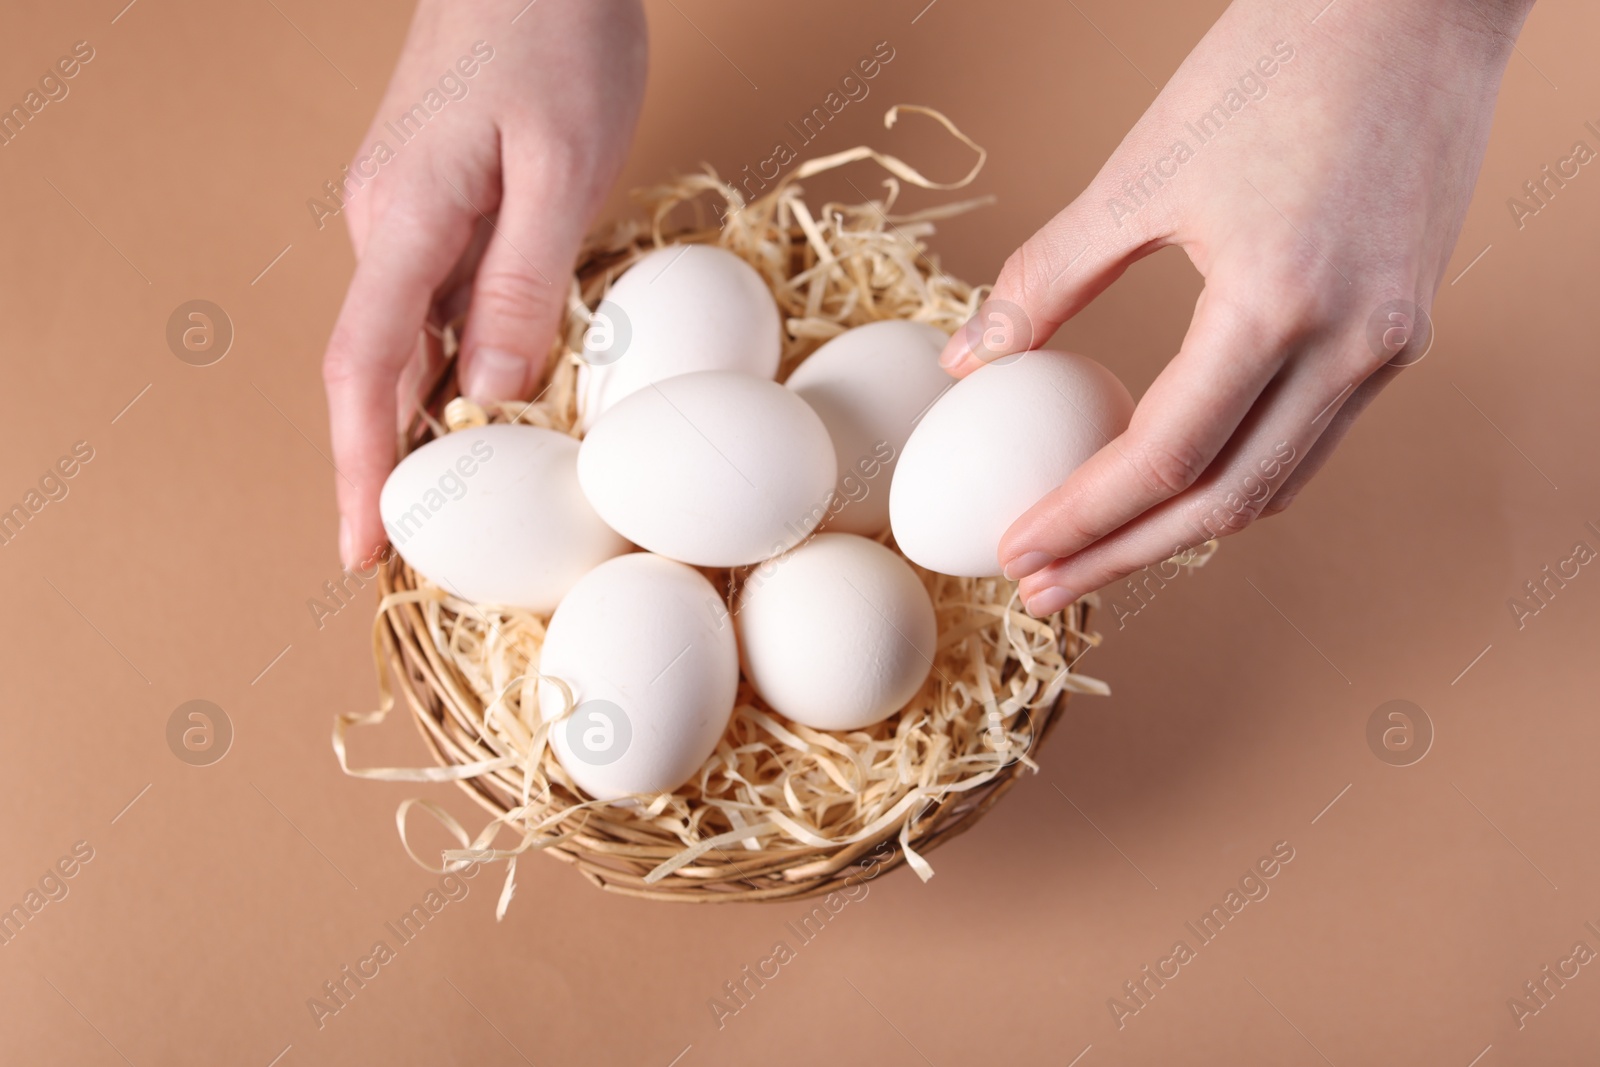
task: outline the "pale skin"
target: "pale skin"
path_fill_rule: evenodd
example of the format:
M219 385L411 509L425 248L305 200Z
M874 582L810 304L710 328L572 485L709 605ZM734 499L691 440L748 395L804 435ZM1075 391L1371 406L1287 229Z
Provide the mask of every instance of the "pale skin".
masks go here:
M641 103L646 69L646 25L638 0L559 0L528 5L526 0L421 0L389 87L355 159L370 157L376 140L395 140L384 124L407 111L482 40L495 54L470 81L467 96L446 106L353 197L344 211L358 263L323 360L339 506L341 559L348 568L373 559L386 542L378 511L379 492L396 459L396 429L415 409L422 326L437 300L446 319L466 303L460 372L463 393L484 400L531 397L563 313L578 247L625 159Z
M1427 310L1448 265L1482 160L1499 83L1531 0L1339 0L1335 3L1236 0L1175 73L1089 186L1008 259L993 288L994 306L1019 308L1026 328L1008 331L1014 344L1039 346L1139 258L1169 244L1183 248L1205 281L1181 349L1140 399L1130 426L1010 527L998 557L1031 614L1051 615L1080 595L1288 507L1376 394L1417 352L1375 348L1368 338L1373 313L1396 299ZM324 364L340 493L342 558L351 566L384 544L376 497L394 460L397 388L432 298L475 265L468 248L475 226L489 237L474 283L463 347L463 391L484 400L530 396L551 345L576 248L624 156L643 88L644 22L635 0L539 3L506 29L525 0L424 0L379 117L408 107L472 40L489 39L498 52L455 121L408 146L347 212L359 263ZM1138 203L1124 190L1251 70L1267 89ZM1004 346L972 351L968 329L954 335L943 360L958 378L1009 352ZM1294 53L1263 79L1257 62L1281 41ZM498 220L492 231L460 194Z

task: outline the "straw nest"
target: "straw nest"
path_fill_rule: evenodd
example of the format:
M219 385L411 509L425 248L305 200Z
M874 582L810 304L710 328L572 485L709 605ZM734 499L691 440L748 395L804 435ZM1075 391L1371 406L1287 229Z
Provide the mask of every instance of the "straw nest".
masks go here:
M925 853L971 826L1012 786L1074 693L1108 692L1074 667L1098 638L1087 630L1092 596L1043 621L1023 613L1011 581L951 578L918 569L937 610L939 640L930 678L911 702L883 722L859 732L822 732L793 723L767 707L743 678L729 728L697 776L671 794L640 798L633 808L599 803L580 793L552 753L537 699L538 665L547 617L450 596L391 555L380 564L381 597L372 640L383 699L378 711L339 716L332 740L342 768L352 775L390 781L455 782L491 815L475 836L433 800L407 799L396 812L402 843L416 861L432 870L458 869L472 862L503 861L508 868L497 914L511 902L519 856L536 850L572 864L597 887L631 896L694 902L787 899L826 893L904 862L931 878ZM479 406L454 395L454 330L442 331L446 368L403 441L406 450L453 429L490 422L522 422L575 434L581 340L608 285L639 255L663 244L715 243L747 260L768 283L786 324L781 378L830 337L857 325L893 317L928 322L952 333L974 313L985 292L941 272L922 244L936 219L969 209L977 200L904 215L894 211L901 185L957 189L975 177L984 153L937 112L904 107L888 112L915 111L940 123L978 156L970 173L956 183L936 184L896 158L861 148L805 163L753 201L708 171L642 193L649 221L633 221L589 241L575 274L564 333L551 360L548 384L534 402ZM351 768L346 745L348 727L381 723L394 705L397 688L438 766L423 768ZM799 182L822 171L869 159L887 171L881 199L809 206ZM419 858L407 839L409 814L418 807L435 818L461 847L444 851L437 866ZM733 604L746 569L704 571Z

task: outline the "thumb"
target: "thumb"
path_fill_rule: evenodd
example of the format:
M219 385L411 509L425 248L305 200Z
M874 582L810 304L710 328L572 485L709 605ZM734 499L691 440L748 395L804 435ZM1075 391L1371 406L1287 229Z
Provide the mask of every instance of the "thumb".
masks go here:
M524 399L542 370L564 312L573 265L587 219L559 205L570 202L570 193L563 197L560 182L536 180L507 171L504 200L476 276L462 344L461 392L477 400Z
M959 378L1003 357L1042 346L1058 328L1119 277L1131 263L1160 247L1164 239L1154 208L1145 213L1111 184L1104 169L1090 186L1007 259L990 294L971 319L951 337L940 358L940 365Z

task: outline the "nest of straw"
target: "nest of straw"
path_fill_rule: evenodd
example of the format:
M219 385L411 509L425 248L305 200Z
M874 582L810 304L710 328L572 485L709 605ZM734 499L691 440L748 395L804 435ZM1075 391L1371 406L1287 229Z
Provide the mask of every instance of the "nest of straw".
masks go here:
M788 899L826 893L904 862L931 878L926 853L970 827L1011 787L1075 693L1106 694L1107 686L1073 669L1098 638L1087 630L1093 596L1046 620L1026 615L1009 580L952 578L918 569L936 608L939 639L930 678L912 701L886 720L862 731L824 733L789 721L765 705L744 678L725 737L695 778L675 791L622 806L595 802L579 791L553 755L536 694L546 618L524 610L464 601L434 586L394 555L382 564L373 644L384 702L377 711L339 716L334 748L346 773L379 780L456 783L490 815L476 835L431 799L407 799L396 813L402 844L418 863L436 872L490 860L508 865L497 914L512 900L518 858L535 850L569 863L602 889L634 896L693 902ZM894 210L903 183L948 190L972 181L984 153L937 112L904 108L939 122L978 156L970 174L956 183L937 184L896 158L863 147L803 164L753 201L708 171L643 192L649 221L632 221L590 240L575 275L564 334L551 361L548 384L535 401L479 406L454 395L454 331L442 331L446 369L404 439L407 450L443 433L486 422L520 422L575 434L582 336L610 283L640 255L663 244L716 243L752 264L770 286L786 324L780 379L826 340L851 327L892 317L927 322L952 333L974 313L985 292L940 271L923 244L936 220L978 205L974 200L903 215ZM399 691L437 765L423 768L352 768L347 757L347 729L384 721ZM809 206L800 181L862 159L888 170L881 199ZM443 851L439 865L419 858L408 840L408 814L419 808L436 819L461 847ZM733 604L747 569L704 571Z

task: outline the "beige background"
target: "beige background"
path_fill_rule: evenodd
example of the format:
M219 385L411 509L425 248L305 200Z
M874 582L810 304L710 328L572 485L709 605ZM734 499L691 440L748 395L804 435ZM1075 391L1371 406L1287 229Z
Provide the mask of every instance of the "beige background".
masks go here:
M369 593L318 631L305 604L338 570L319 358L353 262L342 228L314 229L305 205L357 144L402 40L406 14L375 3L251 0L224 5L158 0L72 2L11 7L0 35L0 98L19 97L74 40L89 39L97 56L0 157L6 236L0 320L9 378L0 400L0 502L16 502L55 460L86 439L95 457L0 555L5 743L0 749L0 904L10 907L80 839L95 856L0 954L0 1055L10 1064L486 1064L981 1063L1562 1064L1588 1062L1600 1044L1600 964L1589 965L1518 1031L1505 1002L1600 924L1595 637L1600 576L1588 567L1519 632L1505 602L1600 520L1595 342L1600 177L1587 168L1519 232L1504 202L1600 118L1600 14L1577 0L1545 0L1512 61L1476 200L1438 305L1435 350L1391 386L1293 510L1231 542L1207 569L1172 583L1082 666L1113 685L1112 699L1077 701L1031 776L977 830L936 854L929 885L902 870L878 882L719 1032L706 1003L743 967L767 955L800 904L691 909L603 896L559 863L530 861L507 921L492 919L498 872L480 878L319 1032L305 1002L436 883L399 849L394 806L421 791L475 824L478 814L458 792L347 780L327 745L334 713L373 705ZM934 243L949 269L977 281L1082 187L1222 7L1217 3L848 3L754 6L717 0L652 1L653 71L626 187L707 161L729 172L768 155L774 137L881 39L897 57L813 147L830 152L869 140L950 176L968 159L918 124L882 131L881 107L901 100L940 106L993 152L979 186L998 206L945 225ZM1180 252L1146 260L1062 333L1063 342L1111 364L1139 393L1177 346L1199 284ZM1120 1031L1105 1004L1279 840L1296 851L1270 888ZM165 346L167 315L194 297L222 304L238 332L228 357L206 369L184 365ZM1437 731L1426 759L1402 769L1376 759L1364 734L1372 710L1394 697L1419 703ZM216 701L237 729L226 759L197 769L167 750L167 717L192 697ZM402 720L358 740L359 762L417 762L422 746Z

